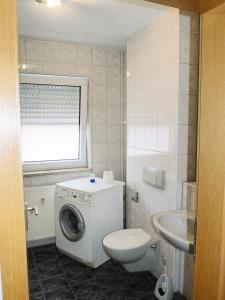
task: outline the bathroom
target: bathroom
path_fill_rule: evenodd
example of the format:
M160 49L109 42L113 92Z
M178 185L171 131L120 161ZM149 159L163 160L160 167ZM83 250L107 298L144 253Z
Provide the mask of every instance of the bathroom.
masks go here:
M197 169L199 109L199 98L200 14L195 11L139 0L17 0L19 90L20 96L20 137L23 179L23 203L25 212L24 231L26 242L29 299L71 299L81 300L96 299L168 299L193 299L193 292L197 203ZM13 299L8 295L5 299Z

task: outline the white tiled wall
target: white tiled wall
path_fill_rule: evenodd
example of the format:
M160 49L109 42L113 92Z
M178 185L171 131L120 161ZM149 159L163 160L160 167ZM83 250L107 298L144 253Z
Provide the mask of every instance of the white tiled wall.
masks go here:
M180 13L180 55L179 64L180 68L179 73L179 93L178 136L178 162L179 160L178 169L179 167L178 176L178 181L181 191L183 182L195 180L196 172L196 161L197 139L198 92L198 70L199 48L199 14L183 11L182 11ZM181 208L181 201L178 201L177 206Z
M188 210L195 211L196 213L197 205L197 187L196 182L185 182L183 185L182 202L182 209L186 209Z
M186 253L181 253L180 258L180 268L179 285L179 289L182 293L188 300L192 300L192 284L193 278L192 278L194 262L194 258L193 255ZM196 211L197 199L197 189L196 182L187 182L183 184L182 205L182 209L186 209L194 211Z
M127 227L140 227L146 230L151 235L153 239L159 239L152 227L150 219L155 212L176 208L177 176L178 113L179 91L179 10L171 8L153 20L150 25L139 31L128 40L127 45L127 184L128 188L127 201ZM166 185L165 190L158 190L145 184L142 179L142 170L144 166L150 166L163 169L166 173ZM173 278L174 268L174 249L162 240L161 242L161 254L167 255L169 273ZM130 189L136 190L139 194L139 203L135 203L131 201L129 193Z
M199 16L198 14L185 11L180 11L180 69L179 90L178 139L178 189L177 208L192 210L196 211L197 200L196 183L183 183L187 181L195 181L196 177L197 145L197 133L198 111L198 82L199 38ZM179 291L189 300L191 299L192 285L193 259L193 255L183 253L179 252L180 259L179 280Z
M98 176L102 176L103 170L109 169L114 171L116 179L123 179L123 160L123 118L124 100L123 96L124 92L123 87L123 68L124 64L123 60L124 54L122 50L102 48L98 48L87 45L83 45L53 41L34 40L21 37L19 41L20 49L19 55L20 59L20 71L24 72L46 74L77 76L89 76L89 107L91 134L91 163L94 173ZM63 174L26 177L24 179L24 186L50 184L79 176L85 176L89 174L85 172L77 173L72 172ZM22 69L25 64L26 70Z
M128 188L127 199L127 227L142 227L154 238L159 238L152 228L150 221L151 215L160 210L177 209L181 208L182 202L182 190L183 182L189 180L195 180L196 156L198 89L198 63L199 19L197 14L171 9L153 20L151 24L138 32L128 40L127 45L127 184ZM181 289L179 274L190 271L185 269L180 252L162 241L161 246L161 253L168 257L169 272L174 281L174 289ZM164 191L156 190L142 182L142 168L147 165L163 169L166 173L166 187ZM130 188L139 192L140 200L138 204L131 201L129 194Z

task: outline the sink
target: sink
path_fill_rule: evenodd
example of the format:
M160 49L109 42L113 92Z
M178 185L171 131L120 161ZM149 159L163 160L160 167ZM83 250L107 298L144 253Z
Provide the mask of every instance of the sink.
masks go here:
M165 211L157 213L152 216L152 220L153 226L156 232L161 236L169 243L179 250L193 254L194 252L194 240L195 218L195 212L191 211L183 210L172 210L170 211Z

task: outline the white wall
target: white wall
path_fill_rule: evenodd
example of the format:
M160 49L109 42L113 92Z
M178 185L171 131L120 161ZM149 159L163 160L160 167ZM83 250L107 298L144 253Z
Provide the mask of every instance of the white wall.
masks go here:
M20 71L24 72L46 74L77 76L89 76L89 107L91 131L91 155L92 153L91 163L94 173L98 176L102 176L102 172L107 169L114 171L116 179L123 179L123 73L123 51L114 49L93 47L89 45L83 45L72 43L68 43L53 41L34 40L27 38L20 38L19 42L20 46L19 56L20 60ZM63 173L33 176L24 176L24 186L30 186L51 184L79 176L84 176L89 174L89 172L83 172L79 173L75 172ZM25 64L27 68L23 70Z
M193 299L192 298L192 290L193 276L192 278L193 273L194 259L192 254L186 253L182 252L184 253L180 253L180 264L179 285L179 289L182 294L189 300ZM196 182L189 182L183 184L183 185L182 208L194 211L196 211L197 199L197 191Z
M161 210L178 209L182 207L182 196L183 182L195 180L196 164L197 118L198 94L198 67L199 37L199 18L197 14L169 8L165 13L153 20L151 24L138 32L128 40L127 47L127 188L127 227L140 227L146 230L154 239L159 238L152 228L150 221L151 215ZM161 245L161 253L168 257L169 272L174 281L175 290L179 289L187 295L188 289L190 295L190 285L186 291L182 288L183 274L187 274L186 278L190 276L191 268L187 269L183 263L181 253L162 240ZM166 170L166 187L164 191L158 190L143 183L142 178L142 168L147 165ZM138 205L131 201L129 193L131 188L139 192L140 200Z
M151 235L153 239L159 239L152 227L150 220L151 216L156 212L176 208L177 177L178 111L179 89L179 10L171 8L153 20L150 25L139 31L128 40L127 47L127 165L127 184L128 188L127 205L127 227L140 227L144 229ZM165 190L161 191L145 184L142 180L142 168L145 166L151 166L165 170L166 174L166 185ZM169 272L172 278L174 270L174 249L162 240L161 245L161 253L168 257ZM131 201L129 194L130 188L139 192L139 203L137 204Z
M199 50L199 14L185 11L180 11L180 30L179 45L180 49L179 62L179 94L178 117L178 192L179 196L177 204L177 208L181 208L181 195L183 182L190 181L195 181L196 173L197 132L198 112L198 72Z
M199 15L195 13L184 11L180 11L180 67L179 92L179 109L178 120L179 124L178 131L178 187L177 208L186 209L196 211L197 200L196 197L196 185L192 183L186 183L186 181L195 181L196 177L197 145L198 102L198 73L199 51ZM191 299L192 291L192 277L194 260L193 255L188 254L177 251L177 256L179 259L179 291L189 300Z

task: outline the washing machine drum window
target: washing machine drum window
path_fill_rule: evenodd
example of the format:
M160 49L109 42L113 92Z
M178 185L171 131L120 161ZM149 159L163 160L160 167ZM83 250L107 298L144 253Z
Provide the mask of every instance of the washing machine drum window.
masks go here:
M82 215L78 209L74 205L70 204L65 204L61 209L59 215L59 220L61 229L65 237L69 240L73 242L75 242L81 239L84 233L85 229L85 223Z

